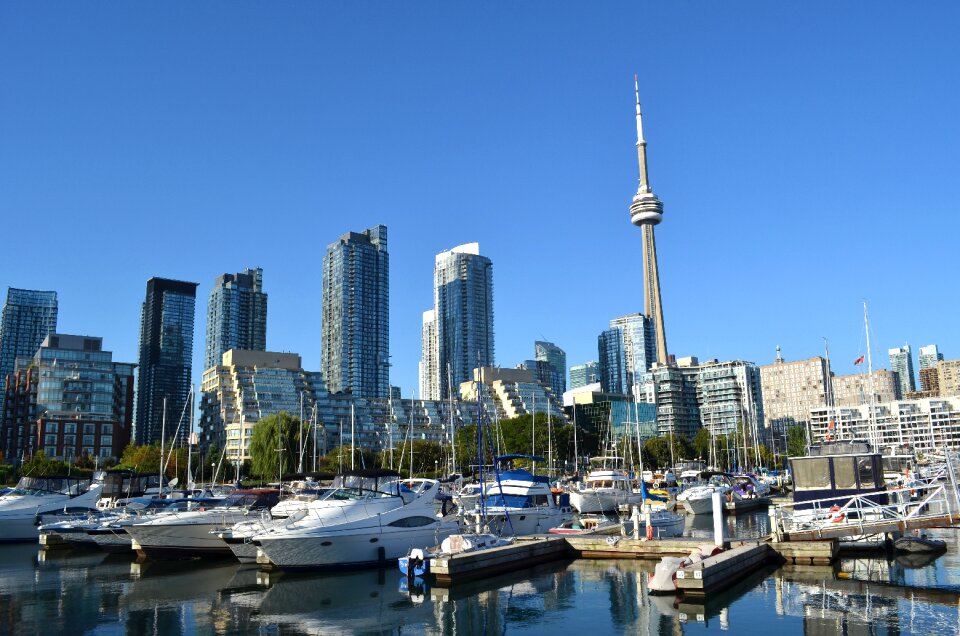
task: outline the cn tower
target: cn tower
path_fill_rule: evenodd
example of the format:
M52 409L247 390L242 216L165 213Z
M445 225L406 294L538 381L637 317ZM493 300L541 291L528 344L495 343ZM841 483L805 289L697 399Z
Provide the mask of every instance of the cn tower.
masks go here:
M637 76L635 75L637 147L639 166L639 187L630 207L631 222L641 228L642 234L643 250L642 254L645 289L644 313L648 319L653 320L656 340L657 365L667 366L669 362L661 300L654 227L661 222L663 214L663 205L650 188L647 170L646 151L646 143L644 139Z

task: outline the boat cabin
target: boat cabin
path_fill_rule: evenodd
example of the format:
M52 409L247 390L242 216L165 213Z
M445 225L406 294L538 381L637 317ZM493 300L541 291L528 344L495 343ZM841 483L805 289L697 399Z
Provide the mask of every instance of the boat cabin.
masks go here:
M809 456L791 458L790 463L794 486L793 501L798 504L809 501L834 498L839 503L853 496L874 493L869 499L881 505L888 503L884 483L882 458L881 454L870 451L865 445L839 444L811 447Z

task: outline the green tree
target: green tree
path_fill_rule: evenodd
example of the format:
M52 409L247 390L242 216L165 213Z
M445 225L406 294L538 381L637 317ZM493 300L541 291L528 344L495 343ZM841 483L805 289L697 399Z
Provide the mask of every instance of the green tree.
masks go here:
M711 445L712 441L709 429L705 427L701 427L697 432L691 444L693 453L696 457L704 460L710 456Z
M787 428L787 455L791 457L805 456L808 445L807 432L806 427L802 425L797 425Z
M312 438L308 435L309 424L301 422L299 418L283 411L278 414L266 416L255 424L249 451L251 459L251 474L265 480L279 479L281 474L291 474L299 468L301 439L304 445L304 457L312 453Z
M117 467L132 470L139 473L148 474L159 474L160 460L160 450L158 446L154 445L138 445L130 444L124 449Z
M38 451L28 460L21 465L20 472L21 476L44 476L67 475L75 471L71 471L71 466L64 462L47 457L43 451Z
M318 470L322 472L338 473L350 470L351 466L351 446L347 444L336 447L326 455L319 458L318 465ZM355 469L372 468L382 465L378 456L373 450L354 447L353 452L353 465Z

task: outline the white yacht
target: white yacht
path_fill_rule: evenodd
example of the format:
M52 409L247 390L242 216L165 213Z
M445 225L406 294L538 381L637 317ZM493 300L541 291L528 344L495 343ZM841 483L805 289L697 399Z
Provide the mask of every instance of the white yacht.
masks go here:
M464 517L470 525L486 525L493 534L508 536L519 536L544 533L570 519L573 513L566 494L555 496L551 490L548 478L544 476L535 476L525 469L512 469L503 472L489 484L483 501Z
M642 503L642 494L633 492L633 480L627 472L619 469L600 469L590 471L584 478L583 485L578 489L570 491L570 504L580 513L616 513L620 505L638 505Z
M280 492L275 489L238 490L210 508L202 507L193 510L162 513L149 520L129 525L126 529L132 540L131 547L139 553L148 557L171 558L200 555L221 556L230 556L231 552L226 543L215 534L211 534L211 530L240 522L262 514L278 502Z
M184 512L201 508L212 508L221 500L209 498L196 498L164 499L153 497L138 497L127 501L123 507L117 508L101 517L97 523L85 528L86 534L93 543L106 552L127 552L131 550L132 539L126 530L129 526L151 519L156 515L178 511Z
M258 549L258 562L288 569L375 565L395 560L407 554L412 547L435 545L460 528L456 522L440 520L436 515L434 498L440 485L434 480L419 480L423 486L419 493L404 485L396 472L381 470L358 470L344 474L341 487L334 490L324 500L315 502L305 512L290 518L286 524L271 527L251 538Z
M96 505L103 487L102 481L91 482L91 478L82 478L59 476L48 476L44 477L22 477L14 489L0 498L0 542L21 541L37 541L39 536L38 527L43 522L55 522L61 514L77 513L82 514L96 509Z
M700 475L702 483L689 487L677 496L677 501L683 503L687 511L693 514L712 514L712 496L714 492L719 492L725 503L727 494L732 492L733 486L729 476L724 473L713 473L705 472Z

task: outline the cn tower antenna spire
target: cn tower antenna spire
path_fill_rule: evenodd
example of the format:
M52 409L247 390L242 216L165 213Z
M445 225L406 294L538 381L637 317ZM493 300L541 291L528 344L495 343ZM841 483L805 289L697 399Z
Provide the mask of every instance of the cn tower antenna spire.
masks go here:
M658 365L665 366L670 364L670 359L668 354L662 308L654 228L663 220L663 205L650 188L647 169L646 152L646 142L644 138L639 93L638 78L635 74L637 142L636 140L639 169L639 187L630 207L631 222L641 228L643 249L642 257L644 276L644 315L652 322L656 343L656 357Z

